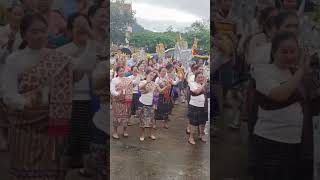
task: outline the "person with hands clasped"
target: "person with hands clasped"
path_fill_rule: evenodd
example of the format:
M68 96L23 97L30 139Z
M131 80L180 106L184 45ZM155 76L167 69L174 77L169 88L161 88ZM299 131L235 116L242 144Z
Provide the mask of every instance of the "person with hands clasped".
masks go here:
M71 42L57 49L59 51L67 55L72 59L73 67L73 97L71 127L69 137L69 144L67 152L71 159L71 166L82 167L84 157L85 157L89 154L90 127L92 120L93 113L91 111L91 99L90 92L91 94L90 82L92 71L94 70L96 63L96 49L93 38L92 31L90 27L90 23L87 16L82 14L77 13L70 16L68 20L68 26L67 24L68 31L71 35Z
M167 125L169 117L170 108L171 98L170 94L171 90L171 87L173 83L172 79L169 79L167 75L167 70L165 67L161 67L160 70L159 77L156 78L155 83L161 87L162 88L167 87L169 87L163 90L159 95L159 99L157 105L157 109L155 112L155 119L158 120L163 121L163 126L164 128L168 128L168 125Z
M303 139L305 133L308 133L305 129L306 124L304 110L300 103L304 101L303 91L304 77L310 70L310 59L306 53L300 53L298 41L295 34L287 32L281 32L274 37L272 41L271 56L271 64L265 64L257 65L252 74L256 81L256 94L259 106L258 113L258 119L254 127L253 137L256 165L255 179L260 180L287 179L297 180L300 179L308 179L312 174L309 169L312 169L312 162L305 161L302 152L305 139Z
M155 93L156 92L162 93L163 91L169 87L166 86L160 89L160 86L154 82L154 80L156 73L152 71L147 71L146 74L146 79L140 82L139 87L141 93L141 97L139 99L139 104L138 113L140 121L140 126L141 130L140 141L144 141L145 137L145 128L149 128L150 130L150 139L155 140L156 138L154 134L153 130L155 126L155 110L153 105L153 101Z
M118 128L123 125L123 135L124 137L128 137L127 126L129 120L131 116L131 105L133 93L133 83L131 78L125 77L124 78L124 74L125 72L124 67L120 66L119 65L116 69L117 77L113 79L112 80L110 86L110 90L112 98L113 122L113 126L114 128L112 137L115 139L119 139L118 132Z
M196 144L195 142L194 135L198 130L198 126L200 129L199 139L203 142L206 142L205 134L204 133L205 125L208 120L208 112L205 108L209 107L205 104L208 103L206 96L207 86L207 81L204 76L202 72L197 72L195 75L195 81L190 83L189 84L190 88L190 92L191 94L188 109L188 115L189 121L190 133L188 141L190 144L194 145Z

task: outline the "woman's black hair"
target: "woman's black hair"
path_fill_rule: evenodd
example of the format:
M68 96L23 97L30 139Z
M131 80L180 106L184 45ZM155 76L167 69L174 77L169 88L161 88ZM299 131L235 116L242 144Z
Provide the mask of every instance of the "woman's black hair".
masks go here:
M140 61L137 66L139 68L144 61Z
M265 22L262 27L262 30L265 35L269 35L268 34L267 32L273 28L275 27L275 17L269 17Z
M33 14L28 14L23 17L20 24L20 33L22 38L24 38L26 33L30 27L35 21L39 21L46 25L48 28L48 23L44 17L40 14L36 13L31 13ZM27 46L27 42L24 40L19 47L19 49L23 49Z
M195 81L197 77L201 74L203 74L203 72L197 72L195 75Z
M168 70L174 67L171 63L170 63L166 65L166 69Z
M153 71L149 69L149 71L148 69L145 73L145 79L144 77L145 81L147 79L147 75L149 75L152 71L153 73Z
M284 41L292 39L296 41L298 44L298 42L297 38L295 34L290 32L281 32L277 34L276 34L274 38L272 40L271 55L271 59L270 63L271 65L274 61L274 57L273 56L274 54L278 49L281 43Z
M260 14L258 18L258 23L259 23L261 27L263 27L265 23L266 23L269 18L271 13L275 10L278 10L274 7L267 7L263 9L260 11Z
M116 68L116 72L119 72L121 68L122 69L125 69L121 66L117 66Z
M196 64L192 67L192 69L190 70L194 71L198 70L200 67L200 65Z
M274 22L274 23L277 29L281 29L279 28L285 23L288 18L292 16L297 17L299 16L294 12L292 11L282 11L275 17Z
M136 66L135 65L131 67L131 71L133 71L134 68L138 66Z
M74 21L79 17L84 17L87 21L90 27L91 27L91 23L87 15L86 15L82 13L75 13L73 14L68 18L67 27L68 30L73 30L74 26Z

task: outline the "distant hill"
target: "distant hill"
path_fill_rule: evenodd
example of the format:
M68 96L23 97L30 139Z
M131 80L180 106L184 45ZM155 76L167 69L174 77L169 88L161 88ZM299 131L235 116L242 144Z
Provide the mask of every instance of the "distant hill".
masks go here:
M143 27L139 24L138 24L136 20L135 20L132 26L132 31L133 33L140 32L152 32L148 30Z

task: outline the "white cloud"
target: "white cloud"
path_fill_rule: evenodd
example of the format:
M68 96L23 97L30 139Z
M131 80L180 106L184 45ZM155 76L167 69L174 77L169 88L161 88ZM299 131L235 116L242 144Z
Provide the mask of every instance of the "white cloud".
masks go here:
M175 9L189 13L202 18L209 19L210 17L210 0L163 0L132 0L129 2L136 3L144 3L149 4L156 7L162 7Z
M142 1L138 2L133 1L132 3L132 7L135 12L136 12L135 16L139 24L146 28L147 29L155 31L164 31L171 25L175 30L179 30L183 29L183 28L191 25L195 21L203 19L200 15L196 15L187 11L182 10L178 8L173 8L168 5L168 7L160 6L156 4L151 4L150 1L147 3L141 2Z
M149 20L160 21L164 21L173 20L179 22L191 22L191 23L202 18L199 17L194 15L177 9L160 7L149 4L141 3L134 3L132 4L133 10L137 11L135 16L141 18Z

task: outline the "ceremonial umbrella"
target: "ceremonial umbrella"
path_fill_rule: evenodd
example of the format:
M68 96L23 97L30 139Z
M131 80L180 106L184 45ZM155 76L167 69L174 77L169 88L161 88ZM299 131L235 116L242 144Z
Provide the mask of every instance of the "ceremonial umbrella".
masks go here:
M131 56L132 54L131 50L128 48L122 48L121 51L123 53Z

